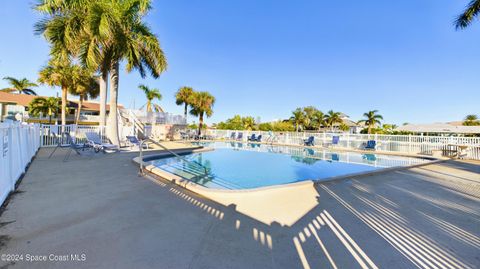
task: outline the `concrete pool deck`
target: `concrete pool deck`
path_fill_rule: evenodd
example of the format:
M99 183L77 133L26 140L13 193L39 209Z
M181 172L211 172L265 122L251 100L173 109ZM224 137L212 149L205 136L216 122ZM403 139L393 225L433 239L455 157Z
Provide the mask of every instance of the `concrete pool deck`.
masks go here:
M151 180L137 176L138 166L131 161L138 153L97 154L85 156L71 155L69 162L61 162L66 151L60 149L51 159L47 158L51 150L42 148L32 163L21 183L0 217L0 254L23 254L24 261L11 262L0 259L0 266L15 268L416 268L480 268L480 162L450 161L414 168L312 185L304 190L260 194L230 201L216 202L181 188L171 182ZM26 255L47 256L47 261L26 262ZM69 261L48 261L52 259L68 256ZM72 262L70 254L77 254L78 260Z

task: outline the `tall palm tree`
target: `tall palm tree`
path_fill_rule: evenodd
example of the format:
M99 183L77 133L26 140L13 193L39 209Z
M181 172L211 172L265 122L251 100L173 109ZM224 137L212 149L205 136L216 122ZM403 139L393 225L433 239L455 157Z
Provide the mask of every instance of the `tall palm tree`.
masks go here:
M10 86L11 87L5 88L0 90L2 92L15 92L19 94L36 95L37 95L35 91L30 88L33 87L38 87L38 85L32 82L31 82L26 78L21 79L17 79L12 77L4 77L3 79L9 82Z
M343 123L343 119L342 121L340 112L334 112L333 110L329 110L331 111L328 111L324 118L325 122L326 125L331 128L332 133L333 132L335 124L339 124Z
M208 92L195 92L192 97L192 100L190 114L194 115L199 117L199 124L198 135L200 135L204 120L204 116L210 117L213 113L212 109L215 102L215 97L213 96Z
M134 69L138 70L143 79L146 75L148 70L155 79L167 68L166 59L157 38L143 21L146 14L151 8L151 0L127 0L123 1L93 0L80 0L74 1L60 0L54 1L42 0L36 9L48 17L36 25L37 32L42 33L52 45L52 51L63 51L64 46L68 50L67 54L77 56L87 66L99 71L103 80L109 76L110 82L110 111L107 123L107 135L114 144L119 145L117 109L120 61L125 61L126 71L130 72Z
M186 86L184 86L179 89L175 95L177 105L184 105L184 112L185 122L187 119L188 106L191 104L191 99L194 93L194 92L193 88Z
M159 90L155 88L150 89L148 86L141 84L137 87L143 91L146 97L147 101L146 106L146 110L147 112L151 112L153 111L152 106L156 109L154 110L158 112L163 112L163 109L158 105L152 103L153 100L156 99L160 101L162 98L162 96Z
M358 123L366 123L364 124L368 126L368 134L371 134L371 129L375 127L376 125L380 125L381 124L381 120L383 120L383 116L377 114L378 110L373 110L365 113L362 115L366 118L364 119L359 121Z
M66 126L67 102L68 104L67 95L69 90L73 92L72 88L82 76L82 73L86 72L81 66L77 65L73 65L70 61L66 60L52 59L47 66L43 67L39 72L39 77L38 79L39 83L44 84L50 86L57 86L61 88L61 124Z
M472 22L480 13L480 0L472 0L467 6L463 13L458 16L455 22L455 25L456 29L463 29L469 26Z
M60 110L60 99L55 97L35 97L30 103L28 109L30 115L37 116L41 113L41 114L50 116L49 117L49 122L51 125L52 121L52 119L51 121L53 115L57 115L59 110Z
M297 132L302 128L304 127L305 120L305 116L304 111L300 108L298 108L292 112L292 117L291 115L290 121L294 124L296 132Z

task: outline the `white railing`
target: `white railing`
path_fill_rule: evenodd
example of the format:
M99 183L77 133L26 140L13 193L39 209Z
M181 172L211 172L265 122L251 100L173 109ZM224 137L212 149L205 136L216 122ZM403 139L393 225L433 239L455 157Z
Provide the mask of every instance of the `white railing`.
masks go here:
M80 144L86 142L86 133L93 132L99 134L102 138L103 142L108 143L110 142L106 135L106 128L101 126L95 125L77 125L73 124L69 125L55 125L41 124L39 130L40 128L40 135L39 133L41 147L55 147L59 142L62 144L66 144L66 138L61 135L66 132L67 132L75 139L75 143ZM126 143L126 136L134 135L134 126L127 126L119 125L119 137L121 143ZM57 141L60 136L61 141Z
M15 185L25 171L27 166L35 155L40 146L40 126L37 124L0 123L0 204L3 204L9 193L15 189Z
M334 135L340 137L337 147L349 149L361 149L364 144L369 140L376 140L377 144L377 150L380 151L430 155L435 150L440 150L445 154L453 153L461 146L465 146L466 150L467 158L471 159L480 160L480 137L455 137L404 135L390 135L335 133L285 132L240 131L229 130L208 130L207 134L218 140L230 140L232 133L235 132L237 137L239 132L243 133L242 141L247 141L247 137L253 134L262 135L262 142L273 142L278 144L291 145L303 145L303 141L310 136L314 136L316 145L323 145L331 143Z

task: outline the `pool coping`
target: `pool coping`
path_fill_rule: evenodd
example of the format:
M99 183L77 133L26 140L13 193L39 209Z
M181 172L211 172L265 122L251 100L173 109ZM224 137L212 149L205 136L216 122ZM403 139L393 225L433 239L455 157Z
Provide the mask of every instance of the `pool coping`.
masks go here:
M343 179L354 178L370 176L395 171L404 170L438 163L447 161L450 158L435 158L431 156L416 155L412 156L411 155L389 154L390 155L409 157L428 158L430 161L423 163L406 166L400 166L384 168L378 170L354 173L322 179L309 179L297 182L260 187L245 189L218 189L208 188L180 176L168 172L153 165L145 165L144 170L149 173L182 187L199 194L207 196L210 194L234 194L260 192L286 188L310 186ZM195 148L176 149L172 151L177 154L190 154L211 151L215 149L213 148L200 146ZM140 156L131 160L138 164L145 159L170 157L175 155L165 151L165 152L143 156L143 160L140 160ZM387 155L380 152L375 151L373 152L383 155ZM371 153L373 151L367 151Z

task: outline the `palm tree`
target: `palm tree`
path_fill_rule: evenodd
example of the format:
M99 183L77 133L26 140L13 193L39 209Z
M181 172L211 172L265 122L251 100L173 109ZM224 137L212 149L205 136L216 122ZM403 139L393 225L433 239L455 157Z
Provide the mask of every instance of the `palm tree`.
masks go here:
M383 118L381 115L377 114L378 110L373 110L363 114L363 116L366 118L363 120L361 120L357 123L363 123L368 126L368 134L371 134L371 129L376 125L380 125L381 123L380 119L381 120L383 120Z
M15 92L19 94L36 95L37 95L35 91L30 88L33 87L38 87L38 85L32 82L31 82L26 78L21 79L17 79L12 77L4 77L3 79L9 82L10 86L11 87L5 88L0 90L2 92Z
M344 132L346 132L350 130L350 128L347 124L343 123L342 122L339 126L339 129Z
M35 8L48 17L36 25L37 33L42 33L52 45L52 51L62 54L66 47L67 54L77 56L88 67L93 68L99 71L103 81L110 76L110 111L107 123L107 135L114 144L119 144L117 110L119 71L119 65L121 61L125 61L127 73L134 69L138 70L143 79L148 71L155 79L165 70L167 65L165 56L157 38L145 24L142 19L151 8L151 0L107 1L80 0L76 1L67 1L63 0L53 1L44 0Z
M77 107L75 118L75 123L79 125L81 112L83 105L83 101L90 99L94 99L98 97L100 89L99 81L99 77L91 76L93 75L89 72L85 70L84 71L75 83L71 89L71 93L79 96L78 109Z
M158 105L152 103L153 100L156 99L160 101L162 98L162 96L159 90L155 88L151 89L145 85L141 84L138 87L144 92L147 100L146 106L146 110L147 112L151 112L153 111L152 106L152 104L155 109L155 111L159 112L163 112L163 109Z
M252 116L242 117L243 126L245 130L252 130L254 129L256 124L255 120Z
M473 114L469 114L471 115L467 115L464 120L463 123L464 126L471 126L480 125L480 121L478 120L478 116Z
M52 121L52 119L51 121L53 115L57 115L59 110L60 110L60 99L55 97L37 97L33 99L29 105L28 110L30 115L37 116L41 113L41 114L50 116L49 117L49 122L51 125Z
M290 121L294 124L296 132L297 132L301 129L300 128L304 126L305 120L305 116L304 111L300 108L298 108L292 112L292 116L290 119Z
M335 124L339 123L339 124L343 123L343 119L342 121L340 112L334 112L333 110L329 110L325 116L325 122L326 126L330 127L332 132L333 132Z
M463 29L469 26L472 22L480 13L480 0L472 0L468 5L462 14L460 14L457 18L455 22L455 25L456 29Z
M199 124L198 135L200 135L203 124L204 119L204 115L208 116L209 117L213 114L213 110L212 109L215 102L215 97L210 94L211 93L205 92L195 92L192 97L192 100L190 114L194 115L199 117Z
M314 113L313 118L313 120L318 130L320 130L325 124L325 114L319 110L318 110Z
M67 102L68 104L67 95L70 89L71 93L76 91L71 89L77 82L86 76L82 73L88 72L79 65L74 65L69 61L66 60L64 61L57 59L52 59L47 66L43 67L39 72L39 76L38 80L41 84L45 84L49 86L56 86L60 87L62 92L61 97L61 124L66 126Z
M185 122L187 119L187 115L188 107L191 103L191 99L194 92L193 88L185 86L179 89L175 95L177 105L184 105L184 110Z

